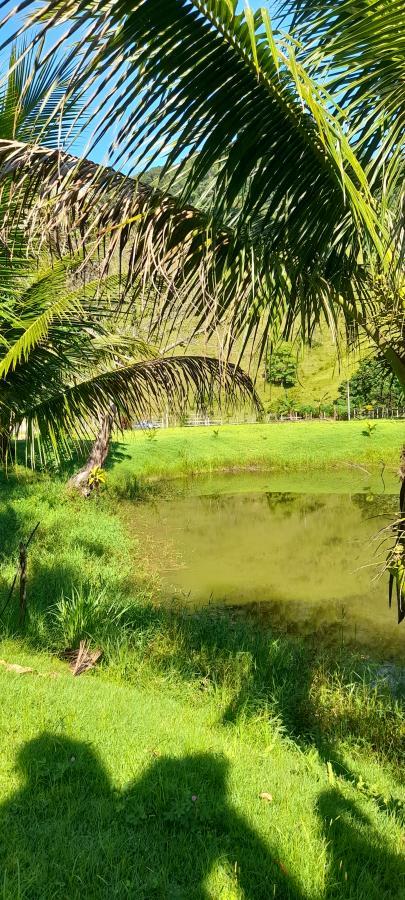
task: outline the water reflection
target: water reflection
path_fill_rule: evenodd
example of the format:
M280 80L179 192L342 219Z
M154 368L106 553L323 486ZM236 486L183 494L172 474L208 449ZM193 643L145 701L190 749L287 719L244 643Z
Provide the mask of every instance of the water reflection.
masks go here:
M272 490L241 492L236 491L238 478L234 476L229 483L231 494L217 489L213 481L213 493L198 495L195 483L190 492L132 510L133 527L146 543L151 564L157 567L162 579L163 594L195 606L211 603L225 603L234 606L260 607L260 613L275 622L280 629L332 635L334 640L377 645L388 655L405 656L404 640L394 616L388 611L386 578L378 578L385 552L384 541L376 558L377 547L382 541L377 535L395 516L397 505L396 494L374 494L369 483L361 493L300 493Z

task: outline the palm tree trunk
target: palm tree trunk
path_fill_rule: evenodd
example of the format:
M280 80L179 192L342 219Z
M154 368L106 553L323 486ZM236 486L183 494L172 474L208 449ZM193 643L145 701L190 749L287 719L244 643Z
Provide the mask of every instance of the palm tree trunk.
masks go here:
M86 463L81 470L74 475L69 481L69 486L81 491L86 496L90 495L92 489L89 485L89 476L92 470L96 467L102 468L107 458L110 447L111 435L116 413L116 408L115 404L111 403L107 412L100 416L98 433L92 447Z

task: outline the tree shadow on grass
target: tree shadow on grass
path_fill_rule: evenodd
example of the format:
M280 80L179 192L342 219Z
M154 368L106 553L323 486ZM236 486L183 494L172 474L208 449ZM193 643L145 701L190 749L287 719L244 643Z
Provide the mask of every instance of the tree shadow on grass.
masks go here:
M169 757L155 760L139 780L123 790L115 790L106 771L90 745L46 733L24 745L16 761L25 783L1 808L0 874L4 900L14 900L18 897L40 900L90 897L96 900L128 899L149 900L206 900L210 897L243 898L247 900L315 900L315 894L305 895L297 883L285 872L276 852L251 829L227 798L227 762L223 756L206 753L177 758ZM334 788L320 793L317 805L321 835L328 844L323 900L402 900L405 887L405 863L403 855L385 847L378 832L359 806Z
M349 736L370 742L376 750L384 752L394 761L398 761L400 729L399 708L388 691L376 693L370 682L367 661L344 651L327 652L315 641L305 640L293 635L278 635L255 618L229 609L207 608L195 613L175 605L135 605L129 613L129 633L146 635L146 655L151 647L150 664L198 684L202 691L225 686L228 702L220 714L223 724L235 724L240 718L261 715L278 721L291 738L304 746L314 744L323 752L325 747Z
M111 441L111 445L108 457L107 458L105 467L108 470L112 469L116 464L125 460L132 460L132 455L128 453L127 446L128 446L125 442L115 441Z
M219 722L226 726L260 719L269 734L280 731L291 739L305 752L315 747L320 761L331 767L337 778L358 791L359 799L368 797L383 814L395 817L401 828L405 826L405 809L400 797L404 774L403 719L401 709L387 691L376 693L364 683L360 659L343 653L341 660L337 652L325 658L322 650L306 641L275 635L247 617L233 616L229 610L209 609L190 614L185 609L140 605L131 612L130 632L142 635L143 656L151 667L169 676L191 682L203 692L219 689ZM361 757L349 762L339 749L345 740L363 746L369 759L382 760L389 765L394 794L385 797L385 788L366 784L361 780L362 764ZM124 676L131 679L131 658L129 653ZM133 675L138 671L137 650ZM223 707L222 697L228 698Z
M5 503L0 510L0 564L4 561L8 561L9 556L13 553L16 545L16 540L18 545L19 532L21 528L16 512L11 503Z
M305 900L299 886L286 874L267 846L232 807L227 798L227 763L224 757L208 753L156 760L139 781L122 791L115 791L102 764L90 746L50 734L45 734L25 744L16 762L25 782L20 791L5 803L1 810L0 874L4 900L14 900L17 896L40 900L91 897L95 900L131 898L142 900L206 900L210 897L243 897L247 900L266 900L274 896L288 900ZM221 883L218 894L208 887L210 876ZM214 871L218 865L225 874L219 875Z
M318 799L317 810L329 848L326 875L326 883L325 900L343 900L343 898L367 898L367 900L401 900L405 895L405 856L402 850L395 851L382 846L381 838L368 816L363 813L358 804L344 797L338 789L334 788L323 792Z

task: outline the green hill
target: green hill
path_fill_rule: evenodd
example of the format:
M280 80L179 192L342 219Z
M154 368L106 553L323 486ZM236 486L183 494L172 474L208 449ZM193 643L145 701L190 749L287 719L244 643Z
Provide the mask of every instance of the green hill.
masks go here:
M336 399L340 384L349 379L355 371L362 356L368 351L364 347L362 352L346 353L343 339L340 356L330 333L325 326L322 331L318 330L312 346L303 348L297 346L292 350L298 355L298 380L296 386L288 391L287 396L297 406L314 406L331 403ZM273 406L286 395L285 389L268 383L265 376L266 363L264 359L257 366L257 355L248 347L242 360L242 367L250 372L256 379L257 391L266 409ZM186 164L173 189L170 171L159 181L163 167L152 167L141 179L149 185L171 190L177 194L181 193L190 166ZM187 349L191 352L217 355L221 353L221 334L217 340L206 341L200 337L192 341ZM205 176L192 198L193 202L203 206L209 196L210 186L210 176ZM231 358L236 361L239 355L238 347Z

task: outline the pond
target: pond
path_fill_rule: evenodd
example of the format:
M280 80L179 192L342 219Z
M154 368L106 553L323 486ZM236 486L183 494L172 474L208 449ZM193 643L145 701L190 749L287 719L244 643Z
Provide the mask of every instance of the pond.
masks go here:
M387 575L380 576L386 553L383 536L377 534L396 516L398 501L398 482L393 474L372 475L360 469L347 472L278 475L250 473L195 478L175 484L166 495L145 504L134 504L128 511L132 528L140 539L150 567L160 576L162 599L172 598L194 607L210 604L226 604L239 608L249 608L282 630L322 636L323 640L371 648L390 658L405 659L405 628L396 624L396 608L388 610Z

